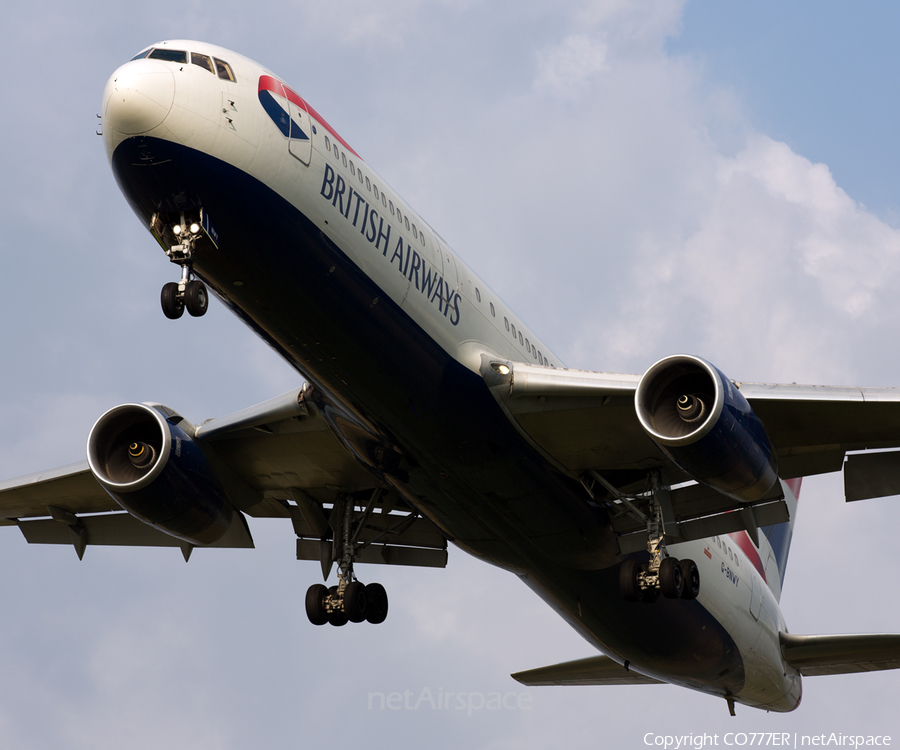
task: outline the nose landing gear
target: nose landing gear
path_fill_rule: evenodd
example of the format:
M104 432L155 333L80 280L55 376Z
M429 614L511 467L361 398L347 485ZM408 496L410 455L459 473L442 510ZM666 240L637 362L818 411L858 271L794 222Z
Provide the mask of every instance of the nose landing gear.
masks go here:
M192 317L201 317L207 312L209 299L207 288L201 280L191 279L191 269L189 264L185 263L182 267L182 278L180 282L169 282L163 286L160 299L162 308L166 317L170 319L177 319L181 317L186 309Z
M166 317L170 319L179 319L186 309L191 316L196 317L204 316L208 308L209 297L207 288L202 281L192 278L193 272L192 268L194 245L200 238L203 228L199 222L186 223L182 214L180 223L176 224L169 229L179 243L170 245L166 253L170 260L181 267L181 280L177 282L169 282L163 286L160 298L161 306Z

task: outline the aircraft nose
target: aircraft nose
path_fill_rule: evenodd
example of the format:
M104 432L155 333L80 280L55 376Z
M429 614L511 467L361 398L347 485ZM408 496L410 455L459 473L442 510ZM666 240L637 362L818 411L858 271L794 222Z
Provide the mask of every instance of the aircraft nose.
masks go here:
M127 64L118 69L108 81L105 92L104 127L129 136L147 132L162 123L171 109L175 92L175 82L173 74L164 64L151 60L139 60Z

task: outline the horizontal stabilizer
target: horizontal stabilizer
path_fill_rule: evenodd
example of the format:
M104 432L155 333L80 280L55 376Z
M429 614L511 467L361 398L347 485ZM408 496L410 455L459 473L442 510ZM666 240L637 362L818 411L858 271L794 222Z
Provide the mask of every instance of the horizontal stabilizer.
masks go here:
M900 634L828 635L795 635L780 633L782 654L786 662L805 676L811 676L876 671L900 668Z
M512 678L527 686L568 685L628 685L665 684L660 681L647 677L625 667L621 664L606 656L601 655L511 674Z

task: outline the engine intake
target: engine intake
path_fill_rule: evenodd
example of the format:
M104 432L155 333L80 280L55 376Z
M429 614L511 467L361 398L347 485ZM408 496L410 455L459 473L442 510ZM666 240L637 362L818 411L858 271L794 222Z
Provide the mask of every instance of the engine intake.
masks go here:
M651 366L640 380L635 397L637 415L642 426L651 438L674 463L692 478L742 502L751 502L764 497L777 480L776 457L763 425L739 390L721 371L705 360L690 355L675 355L663 359Z
M166 418L162 412L148 404L125 404L109 410L96 422L89 435L87 451L90 469L97 480L122 508L139 519L173 536L193 544L211 544L223 536L232 522L233 510L206 457L194 440L177 424Z

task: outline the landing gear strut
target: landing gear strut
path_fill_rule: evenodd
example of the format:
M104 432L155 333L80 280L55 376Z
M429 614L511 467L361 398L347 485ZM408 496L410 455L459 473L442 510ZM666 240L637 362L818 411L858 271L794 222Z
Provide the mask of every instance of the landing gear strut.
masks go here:
M627 601L639 601L651 603L657 600L660 594L669 599L695 599L699 593L700 581L699 571L693 560L678 560L668 555L665 545L665 531L658 493L662 491L654 476L650 504L650 514L647 519L649 563L641 564L633 558L627 559L620 568L619 585L623 598Z
M305 602L308 619L314 626L329 623L334 626L342 626L349 622L358 623L366 621L372 624L380 624L386 619L388 610L388 598L384 587L377 583L365 585L356 579L353 569L354 554L360 529L376 503L381 490L376 490L357 523L354 532L354 501L348 496L341 496L335 504L333 512L337 513L341 531L339 541L336 534L336 556L339 564L338 585L328 588L322 584L315 584L308 589Z
M192 278L193 272L192 268L193 246L201 231L200 225L195 222L187 225L183 222L175 226L172 231L180 241L180 244L172 245L166 253L172 262L181 267L181 280L177 282L170 282L164 285L161 292L161 305L166 318L177 319L181 317L185 308L192 317L199 317L205 314L208 308L209 298L207 288L203 282Z

